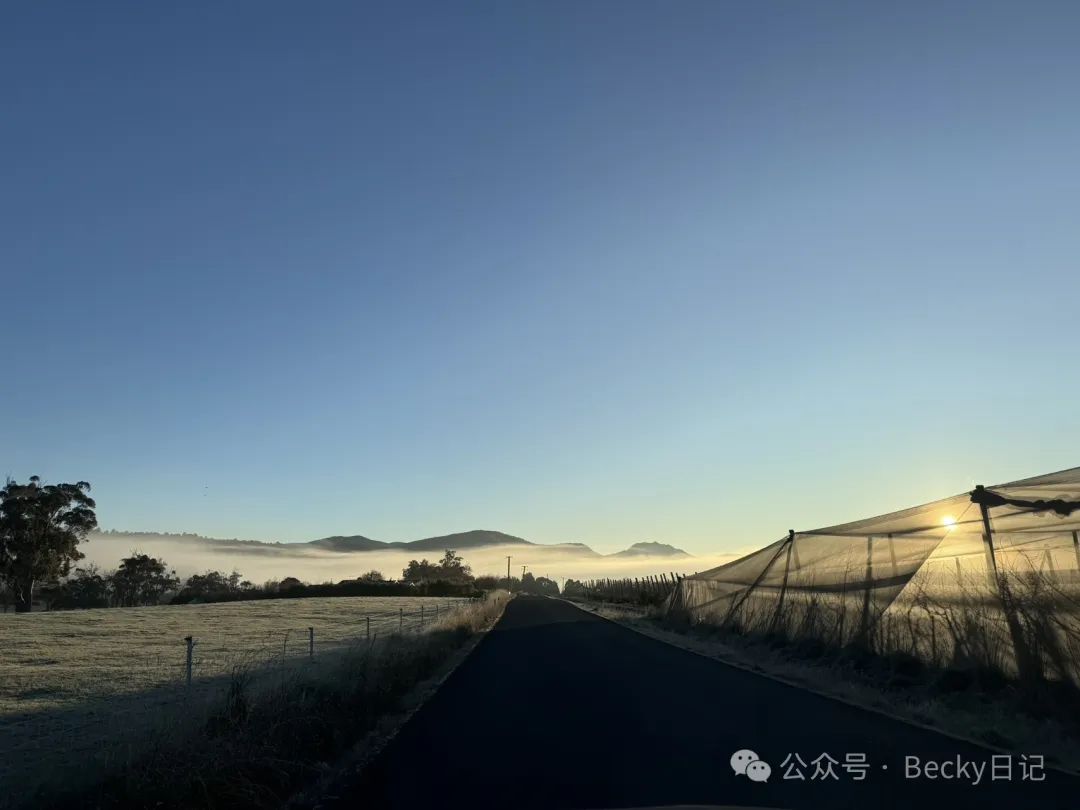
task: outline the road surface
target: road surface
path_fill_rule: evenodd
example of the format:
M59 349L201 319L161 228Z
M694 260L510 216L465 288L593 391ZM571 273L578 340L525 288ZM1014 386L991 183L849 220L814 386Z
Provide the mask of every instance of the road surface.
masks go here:
M559 600L519 597L510 603L502 620L362 775L337 787L322 808L630 808L685 804L785 808L1010 808L1080 808L1080 780L1048 769L1044 781L1025 780L1019 755L1011 759L1011 779L1005 780L1004 760L992 761L993 752L755 675L642 636ZM749 749L772 768L767 782L735 774L729 762L738 749ZM950 764L933 777L906 778L905 757ZM868 768L857 782L858 769L845 770L849 755L865 755ZM820 759L818 779L812 762L823 753L835 760L835 780L828 777L828 760ZM967 779L943 779L963 762ZM806 780L783 779L785 770L792 776L801 771ZM974 767L984 766L978 785Z

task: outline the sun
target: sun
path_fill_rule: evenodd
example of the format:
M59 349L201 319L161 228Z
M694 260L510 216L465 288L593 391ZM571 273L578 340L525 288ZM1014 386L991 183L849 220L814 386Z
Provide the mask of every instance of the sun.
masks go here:
M942 519L942 523L947 529L951 529L956 525L957 521L956 517L951 516L947 516Z

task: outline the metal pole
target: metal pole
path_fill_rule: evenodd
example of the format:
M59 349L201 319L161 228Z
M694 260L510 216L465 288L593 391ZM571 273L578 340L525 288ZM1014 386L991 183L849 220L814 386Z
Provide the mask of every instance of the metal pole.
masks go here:
M1051 581L1056 580L1056 571L1053 563L1052 554L1050 549L1044 549L1044 558L1045 564L1049 572Z
M984 537L991 584L1001 601L1006 622L1014 648L1018 674L1021 681L1038 676L1040 669L1023 636L1023 631L1018 619L1008 585L1004 577L998 575L988 508L983 497L978 499L985 532ZM984 489L983 485L977 485L975 491L981 495ZM971 500L976 500L976 496L973 492Z
M309 660L314 660L314 628L309 625Z
M507 589L509 594L511 591L511 574L510 572L511 556L507 556Z
M993 542L991 525L988 508L980 497L979 503L984 529L984 545L989 575L996 587L997 583L997 570L996 559ZM976 491L980 491L984 490L984 485L976 485Z
M860 630L860 636L864 643L867 637L870 629L871 607L871 595L873 584L873 565L872 561L873 549L873 537L868 535L866 547L866 562L865 577L862 612L862 620Z
M190 689L192 682L192 672L193 652L194 640L192 636L185 637L186 647L186 686Z
M784 571L779 595L774 613L769 626L769 631L773 632L778 624L781 617L784 599L787 587L793 549L795 542L795 534L794 530L789 530L789 534L787 542L787 552Z

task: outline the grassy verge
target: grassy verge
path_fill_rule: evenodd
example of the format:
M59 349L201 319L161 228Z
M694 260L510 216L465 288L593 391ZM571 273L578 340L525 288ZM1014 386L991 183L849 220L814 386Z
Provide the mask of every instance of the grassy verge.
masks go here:
M664 642L825 695L999 749L1046 755L1048 764L1080 773L1080 699L1063 685L1054 701L1033 703L1026 691L997 671L929 666L911 656L901 655L875 655L856 648L832 648L821 643L792 641L773 635L746 633L704 624L690 626L666 623L659 609L579 602L580 606Z
M385 636L344 649L307 666L274 672L237 667L229 678L223 695L211 703L163 718L153 733L120 747L112 762L98 773L85 775L78 785L43 785L35 796L13 800L8 805L41 808L81 807L122 810L128 808L279 808L297 790L331 769L331 764L384 719L400 710L403 701L420 682L439 674L459 651L491 626L505 608L505 594L460 609L431 624L423 633Z

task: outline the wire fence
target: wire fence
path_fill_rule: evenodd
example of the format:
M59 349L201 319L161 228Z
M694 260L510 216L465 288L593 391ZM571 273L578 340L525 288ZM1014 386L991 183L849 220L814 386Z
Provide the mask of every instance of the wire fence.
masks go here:
M584 597L590 601L619 603L627 605L656 606L664 603L684 576L673 572L647 576L613 579L602 579L588 580L582 583Z
M393 635L426 633L477 600L458 598L414 597L345 597L330 599L306 599L31 614L0 620L0 645L10 653L0 660L0 784L13 785L47 762L58 767L106 767L109 757L124 756L122 741L145 738L140 732L158 727L185 711L193 714L219 700L238 671L258 679L282 677L335 660L338 655Z
M183 661L183 681L186 686L196 684L199 680L226 673L239 664L247 666L277 666L306 661L316 661L318 657L336 652L362 641L369 641L389 635L423 632L461 607L473 603L472 599L428 598L416 605L368 611L346 623L295 624L288 627L277 627L245 640L238 640L235 633L184 636L184 654L176 658Z

